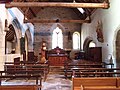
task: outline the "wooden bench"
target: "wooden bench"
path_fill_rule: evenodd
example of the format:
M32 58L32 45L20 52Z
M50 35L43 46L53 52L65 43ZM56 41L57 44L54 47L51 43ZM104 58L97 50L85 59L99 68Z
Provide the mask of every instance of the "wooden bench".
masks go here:
M19 64L15 65L17 64L13 65L15 64L8 64L8 63L4 65L4 71L6 71L6 74L13 74L11 75L17 74L24 74L25 73L25 71L29 73L34 74L32 73L36 72L36 74L41 74L44 78L44 82L46 80L47 76L47 75L49 72L49 68L48 64L23 64L17 65ZM32 72L33 70L34 72ZM28 72L28 71L29 71L30 72ZM16 72L16 73L15 74L15 72ZM23 73L23 72L24 72L24 73Z
M120 68L72 68L73 73L73 77L92 77L90 76L97 77L109 77L107 76L111 77L118 76L120 75Z
M13 78L11 79L16 78L21 78L25 79L26 78L30 79L31 78L35 78L36 82L36 85L40 85L38 83L39 80L40 84L41 87L42 83L41 85L42 81L41 75L2 75L1 73L0 78L0 84L1 86L2 79L8 79L6 78L10 79ZM0 72L1 72L1 71L0 70ZM2 72L3 72L3 71L2 70Z
M81 70L84 69L82 70L86 69L86 70L90 68L102 68L102 65L100 64L83 64L71 65L72 64L65 66L64 69L65 78L69 78L70 77L71 78L73 74L73 68L81 68Z
M117 83L117 79L114 77L99 77L95 78L72 78L72 86L73 90L81 90L81 85L85 86L86 87L94 87L101 88L105 87L110 88L116 88Z
M71 79L73 71L72 68L102 68L103 67L103 63L83 63L79 62L82 60L71 60L69 61L64 63L64 74L66 79L70 77Z
M92 87L86 86L88 87L81 85L80 90L120 90L120 78L118 77L115 79L117 80L116 85L116 87L108 87L110 88L106 87L98 87L96 86ZM103 83L104 83L104 82L103 81Z
M117 87L120 88L120 77L118 78L117 79Z
M115 87L111 88L103 87L105 88L101 87L97 88L95 87L84 87L80 90L120 90L120 88Z
M38 90L38 86L34 85L2 85L1 87L0 85L0 90Z

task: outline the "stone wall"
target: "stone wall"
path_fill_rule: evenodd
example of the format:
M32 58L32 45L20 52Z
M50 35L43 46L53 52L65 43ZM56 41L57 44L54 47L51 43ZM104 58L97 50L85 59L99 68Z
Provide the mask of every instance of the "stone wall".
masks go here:
M80 32L80 30L81 24L71 23L36 23L34 24L35 28L34 44L34 47L35 55L39 55L41 45L42 37L47 43L47 49L51 49L52 47L52 33L55 28L58 27L62 30L63 34L63 48L66 49L72 49L72 40L68 40L68 32L72 33L71 34L72 37L73 32L77 31ZM44 19L57 20L55 19L64 20L62 19L67 20L71 20L78 19L76 20L80 19L76 13L75 13L73 9L67 8L44 8L38 13L37 18L42 19Z

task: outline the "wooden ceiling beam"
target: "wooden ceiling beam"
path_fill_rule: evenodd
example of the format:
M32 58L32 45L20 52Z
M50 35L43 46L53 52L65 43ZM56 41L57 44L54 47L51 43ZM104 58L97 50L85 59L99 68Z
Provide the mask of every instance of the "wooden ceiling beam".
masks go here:
M5 4L6 8L16 7L20 7L18 8L23 7L65 7L78 8L106 8L104 9L109 8L109 3L108 2L98 3L63 3L49 2L10 2L12 3L7 3Z
M90 20L62 20L56 19L56 20L42 19L31 19L27 20L24 20L25 23L31 22L32 23L90 23L92 21Z

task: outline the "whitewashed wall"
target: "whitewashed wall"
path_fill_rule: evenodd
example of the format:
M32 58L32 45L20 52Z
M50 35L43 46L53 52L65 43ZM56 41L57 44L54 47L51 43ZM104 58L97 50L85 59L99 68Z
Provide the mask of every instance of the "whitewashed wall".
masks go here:
M102 46L102 52L103 54L102 53L103 58L102 56L103 61L108 58L109 54L112 54L115 59L115 45L114 47L115 39L115 34L116 30L118 30L119 25L120 27L120 12L118 7L120 7L120 0L110 0L110 8L108 9L99 9L91 16L92 22L89 24L83 24L82 27L82 44L83 46L83 41L84 41L86 37L91 36L89 37L93 37L93 38L97 44L97 46ZM103 31L104 39L104 43L101 43L97 41L97 36L96 31L97 21L100 20L103 22ZM115 60L114 61L115 63Z
M30 51L34 50L33 49L33 43L32 45L34 38L33 40L34 36L34 29L32 24L27 24L23 23L24 16L23 15L20 11L20 10L16 8L13 8L9 9L13 12L12 13L8 12L10 11L6 9L4 4L0 4L0 68L1 66L0 70L3 70L4 68L4 62L11 61L13 61L15 57L21 57L20 59L22 60L22 55L20 54L20 50L19 53L15 54L5 54L5 38L6 32L4 32L5 23L5 19L9 20L8 21L8 24L11 24L13 19L16 17L19 21L21 25L22 29L21 32L22 32L21 35L20 35L19 36L19 40L20 39L20 37L26 35L24 34L25 32L28 28L29 26L30 30L29 28L32 37L32 41L30 42L32 42L29 47L30 47ZM17 31L18 32L18 30L17 28L14 29L17 30ZM19 34L20 34L21 33L19 33L17 33L17 35L18 37L18 34ZM21 41L17 41L19 42ZM21 49L17 49L19 50Z

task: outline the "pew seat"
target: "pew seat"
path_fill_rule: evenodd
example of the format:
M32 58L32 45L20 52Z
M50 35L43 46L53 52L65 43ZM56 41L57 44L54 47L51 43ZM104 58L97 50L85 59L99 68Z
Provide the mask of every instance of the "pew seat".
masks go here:
M38 90L38 87L35 85L2 85L1 87L0 85L0 90Z

